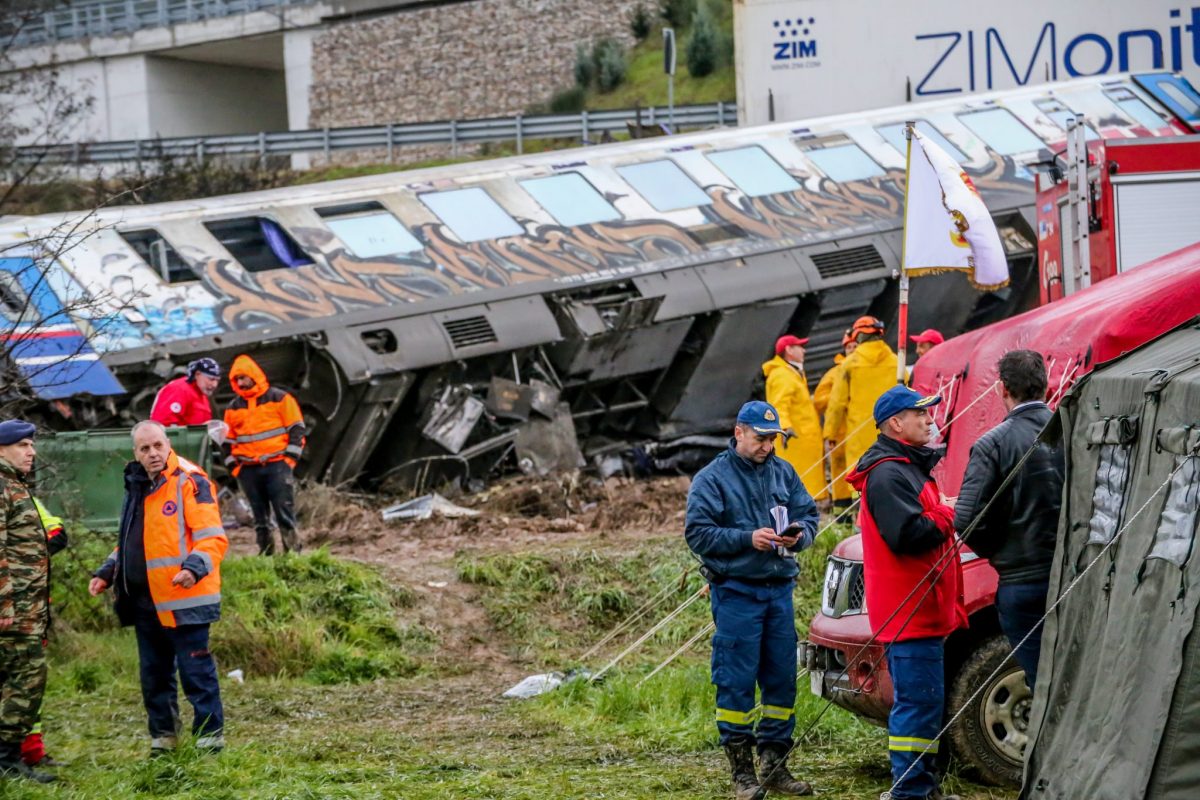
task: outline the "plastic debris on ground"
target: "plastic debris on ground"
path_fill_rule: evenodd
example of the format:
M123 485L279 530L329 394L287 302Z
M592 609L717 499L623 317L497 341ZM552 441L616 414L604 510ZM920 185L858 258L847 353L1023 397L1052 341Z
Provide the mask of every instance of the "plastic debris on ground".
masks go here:
M566 672L553 672L528 676L502 694L502 698L515 699L527 699L551 692L563 684L578 680L585 680L591 677L591 671L580 669L576 669Z
M433 493L415 499L395 504L383 509L381 514L384 521L407 520L426 520L435 515L450 518L479 516L479 511L454 504L439 494Z

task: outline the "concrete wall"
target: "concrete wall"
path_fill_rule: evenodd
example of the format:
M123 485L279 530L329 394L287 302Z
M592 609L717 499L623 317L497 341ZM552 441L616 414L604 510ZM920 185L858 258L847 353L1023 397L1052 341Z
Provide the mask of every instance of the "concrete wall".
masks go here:
M257 131L286 130L288 125L284 72L147 56L145 98L138 100L149 109L149 130L152 135L165 137Z
M311 127L369 124L516 114L571 85L576 44L612 35L631 45L628 19L639 0L473 0L393 12L371 18L331 23L330 28L312 41Z

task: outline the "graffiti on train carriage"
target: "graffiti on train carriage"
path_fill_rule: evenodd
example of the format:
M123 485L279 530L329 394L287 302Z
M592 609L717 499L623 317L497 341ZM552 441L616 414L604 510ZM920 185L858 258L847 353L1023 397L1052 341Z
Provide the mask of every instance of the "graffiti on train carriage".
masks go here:
M192 319L185 314L146 322L165 339L213 332L218 328L243 329L274 322L318 318L344 312L537 281L562 281L602 270L625 267L653 270L662 260L690 256L706 249L687 228L667 220L641 219L566 227L521 220L525 235L467 243L452 238L442 223L424 223L411 231L425 247L416 253L359 259L324 229L303 226L290 231L301 246L319 257L314 265L252 273L227 258L207 258L190 248L183 250L217 300L215 309ZM802 184L800 190L753 198L725 185L709 185L705 190L713 203L700 209L707 222L735 232L741 244L771 242L787 238L803 243L819 241L831 233L870 229L878 222L898 220L903 202L903 171L892 169L879 176L841 183L817 176L792 173ZM994 155L983 168L967 168L982 191L1028 191L1030 175L1008 158Z

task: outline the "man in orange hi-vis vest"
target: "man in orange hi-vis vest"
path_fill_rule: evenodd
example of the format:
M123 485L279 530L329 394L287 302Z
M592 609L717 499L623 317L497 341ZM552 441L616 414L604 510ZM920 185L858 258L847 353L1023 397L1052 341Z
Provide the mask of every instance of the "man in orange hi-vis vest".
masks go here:
M304 448L306 431L299 405L292 395L269 384L261 368L250 356L242 354L236 358L229 373L231 385L237 396L223 414L228 429L226 442L222 445L226 465L237 479L253 511L260 555L274 554L274 542L270 529L270 513L274 510L285 552L301 551L295 509L293 472Z
M138 423L132 430L135 460L125 468L125 493L117 548L94 574L88 588L93 597L113 586L115 593L115 609L123 625L134 625L138 646L143 699L148 716L152 755L175 749L179 727L176 672L195 714L192 728L197 749L219 751L224 747L224 718L215 661L209 649L209 626L220 617L221 589L220 565L228 546L212 483L201 468L175 454L161 423L149 420Z

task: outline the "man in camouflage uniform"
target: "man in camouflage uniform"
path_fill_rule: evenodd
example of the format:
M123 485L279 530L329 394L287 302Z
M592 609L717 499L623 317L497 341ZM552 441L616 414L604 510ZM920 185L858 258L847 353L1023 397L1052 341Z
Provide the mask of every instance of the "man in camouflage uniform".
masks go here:
M22 742L36 721L45 686L47 671L44 643L49 621L49 558L46 535L25 479L32 469L35 453L33 439L36 426L21 420L0 421L0 776L25 778L44 783L56 780L53 776L33 770L21 760L20 750Z

